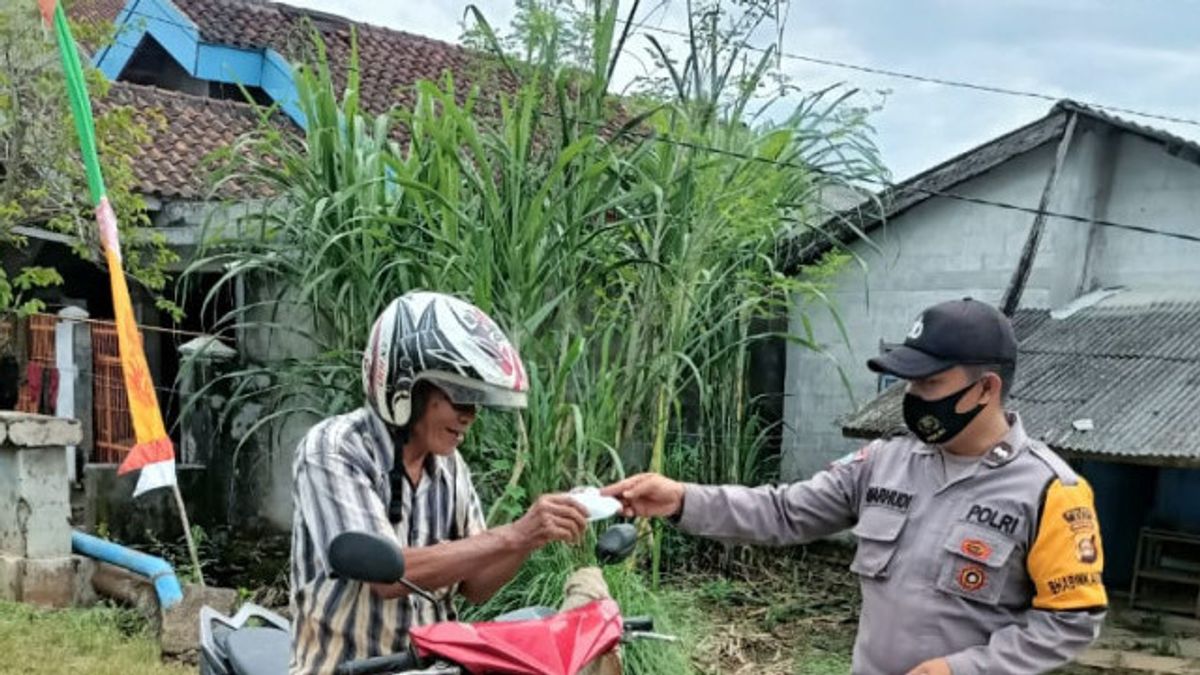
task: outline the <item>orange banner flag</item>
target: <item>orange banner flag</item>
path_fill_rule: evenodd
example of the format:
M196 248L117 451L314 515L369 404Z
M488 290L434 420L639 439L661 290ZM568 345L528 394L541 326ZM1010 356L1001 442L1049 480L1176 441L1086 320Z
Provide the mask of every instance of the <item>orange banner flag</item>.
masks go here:
M39 0L39 8L48 25L54 30L66 77L67 89L80 145L110 279L118 337L119 350L135 436L135 445L119 467L119 475L141 469L134 497L156 488L176 485L173 444L166 432L139 334L122 265L117 220L107 196L98 156L91 105L81 64L64 10L57 0Z

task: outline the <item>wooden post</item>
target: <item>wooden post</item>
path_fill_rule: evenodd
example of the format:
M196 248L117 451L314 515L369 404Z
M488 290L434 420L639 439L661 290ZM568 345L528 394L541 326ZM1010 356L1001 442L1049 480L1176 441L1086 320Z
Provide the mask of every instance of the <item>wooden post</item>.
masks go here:
M1001 302L1001 309L1004 314L1011 317L1016 311L1030 274L1044 228L1047 208L1074 133L1077 117L1076 112L1069 112L1063 135L1058 145L1054 162L1042 192L1037 212L1023 248L1022 254Z

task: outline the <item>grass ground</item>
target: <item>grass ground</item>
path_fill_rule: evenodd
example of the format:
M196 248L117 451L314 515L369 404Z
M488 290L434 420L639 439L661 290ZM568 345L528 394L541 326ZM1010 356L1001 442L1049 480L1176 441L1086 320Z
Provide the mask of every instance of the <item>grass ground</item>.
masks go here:
M722 576L705 571L666 577L656 605L662 625L682 638L678 645L650 642L639 643L637 649L668 651L632 659L657 672L684 673L688 663L697 675L848 675L860 597L855 577L846 569L847 551L836 546L813 546L781 556L759 551L743 562L731 564ZM161 663L157 646L140 616L132 611L102 606L85 610L47 611L0 601L0 674L56 675L60 673L173 675L194 674L194 667ZM1154 655L1200 656L1200 640L1194 639L1199 624L1143 625L1150 618L1112 616L1102 646ZM1134 669L1073 666L1057 672L1061 675L1130 672ZM1193 673L1198 671L1173 669L1160 672Z
M63 673L75 673L91 675L193 675L195 669L177 665L165 665L160 662L158 645L147 632L145 623L137 613L128 610L101 606L85 610L48 611L36 609L26 605L0 602L0 673L28 675L59 675Z

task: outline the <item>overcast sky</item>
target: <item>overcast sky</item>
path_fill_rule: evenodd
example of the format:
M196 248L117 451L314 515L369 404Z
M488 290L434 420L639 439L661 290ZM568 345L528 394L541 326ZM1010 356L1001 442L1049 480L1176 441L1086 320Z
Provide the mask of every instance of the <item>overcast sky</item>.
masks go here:
M962 80L1200 120L1200 0L813 0L794 2L786 19L783 51L952 80ZM884 157L895 178L902 179L1046 113L1052 102L902 80L784 59L784 69L806 90L841 81L871 92L887 90L883 110L873 118ZM462 31L461 22L467 2L460 0L432 2L364 0L283 0L289 3L342 15L352 19L456 42ZM678 0L645 17L648 25L682 30L684 2ZM513 13L513 0L475 0L493 25L506 26ZM1200 126L1127 117L1193 139L1200 139ZM632 59L622 68L626 78L640 70ZM774 36L765 32L754 41L763 47L773 42ZM643 36L634 46L639 54L647 44ZM642 7L658 6L643 0Z

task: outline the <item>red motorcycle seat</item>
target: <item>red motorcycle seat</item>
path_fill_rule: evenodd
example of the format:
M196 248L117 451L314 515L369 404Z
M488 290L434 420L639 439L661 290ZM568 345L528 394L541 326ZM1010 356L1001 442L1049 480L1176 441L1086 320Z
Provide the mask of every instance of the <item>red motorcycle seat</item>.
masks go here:
M447 622L415 627L410 630L410 638L422 658L437 657L450 660L475 675L495 674L516 675L576 675L586 664L617 645L622 635L622 621L619 607L612 599L604 599L541 619L524 621L471 623Z

